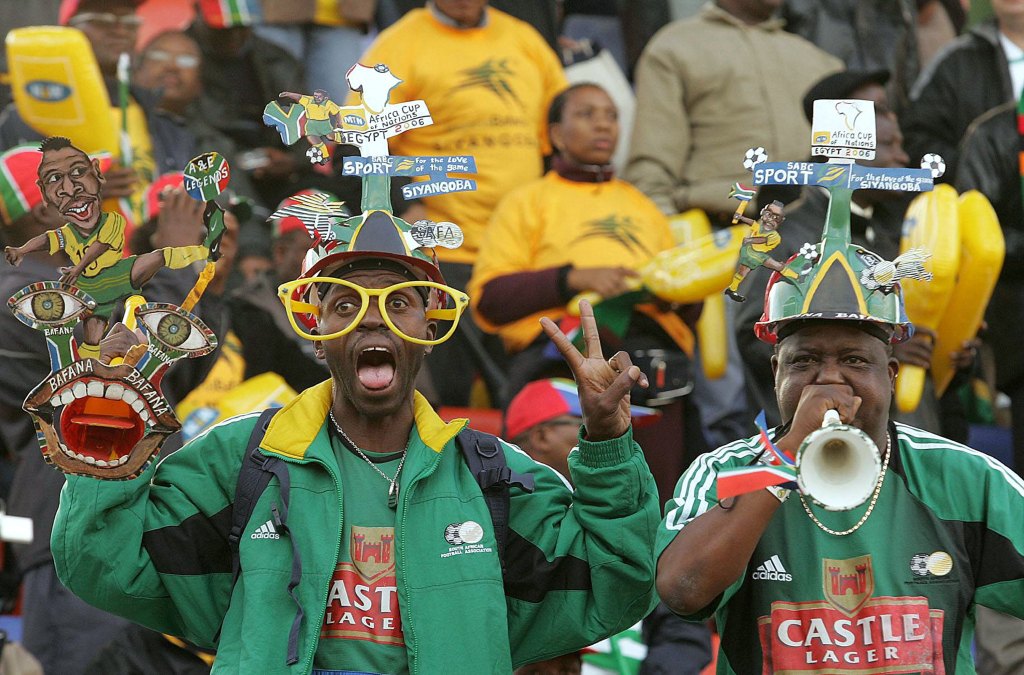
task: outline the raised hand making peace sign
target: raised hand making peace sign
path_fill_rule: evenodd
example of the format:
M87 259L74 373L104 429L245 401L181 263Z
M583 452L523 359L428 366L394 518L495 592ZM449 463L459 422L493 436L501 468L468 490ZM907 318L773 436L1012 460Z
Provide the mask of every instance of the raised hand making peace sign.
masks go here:
M580 317L584 340L586 356L582 355L556 325L548 318L541 318L542 329L556 346L571 369L577 385L583 416L587 441L601 441L620 437L630 426L630 389L637 383L646 388L648 384L646 376L632 362L625 352L619 351L606 361L603 355L596 322L590 302L580 301Z

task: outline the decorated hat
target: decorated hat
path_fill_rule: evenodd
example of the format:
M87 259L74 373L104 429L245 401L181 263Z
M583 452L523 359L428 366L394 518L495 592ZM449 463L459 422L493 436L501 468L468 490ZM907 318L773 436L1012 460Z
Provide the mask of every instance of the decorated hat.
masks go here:
M0 214L4 224L11 224L20 218L42 201L41 193L36 184L38 168L41 160L41 153L36 146L20 146L11 149L0 155Z
M342 264L361 258L379 258L396 260L427 280L445 284L433 249L442 239L462 242L462 231L454 224L423 221L411 224L385 210L371 210L326 226L314 239L320 240L309 251L304 262L302 278L312 278L333 270Z
M856 163L856 159L874 160L875 136L874 109L871 101L821 99L813 101L811 154L829 158L827 163L795 162L768 162L764 148L751 148L743 163L752 173L755 185L814 185L828 190L830 201L820 243L805 243L796 255L774 269L765 293L763 314L754 331L760 340L774 345L803 320L847 320L888 342L901 342L912 335L913 329L905 311L900 279L930 280L931 275L923 266L930 254L918 249L910 249L891 262L850 241L850 210L853 192L859 189L913 191L929 191L943 171L941 157L926 154L920 168L866 166Z
M850 243L850 191L832 192L831 205L821 243L805 244L798 253L787 261L786 268L796 275L773 272L765 293L763 315L755 327L756 337L772 345L787 334L786 327L800 320L823 319L858 321L881 338L894 343L906 340L912 333L912 327L906 314L899 279L905 277L924 278L923 255L913 250L891 262L868 250Z
M328 210L331 205L338 205L342 204L334 194L327 191L312 189L303 189L281 201L271 217L273 238L277 239L293 231L307 231L308 227L305 221L311 218L315 220L320 211ZM347 209L339 208L337 212L343 211L348 216ZM329 213L326 217L332 217Z
M858 70L847 70L831 74L823 78L809 89L803 100L803 107L807 121L811 122L813 118L814 101L824 99L843 99L849 97L858 89L868 84L886 85L890 78L890 74L888 70L881 69L872 71Z
M37 144L16 146L0 154L0 220L5 224L11 224L23 216L42 201L42 194L37 185L38 171L42 156ZM90 154L90 158L99 162L101 173L109 169L111 157L108 152Z

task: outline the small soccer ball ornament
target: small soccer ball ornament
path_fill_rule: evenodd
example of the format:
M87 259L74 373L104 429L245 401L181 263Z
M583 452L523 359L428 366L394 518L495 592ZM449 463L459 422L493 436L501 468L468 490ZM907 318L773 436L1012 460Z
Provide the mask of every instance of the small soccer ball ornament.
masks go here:
M320 147L314 146L306 150L306 154L312 164L322 164L326 162L323 152Z
M743 166L747 171L753 171L754 166L761 163L767 162L768 158L766 151L763 147L749 148L744 155Z
M819 256L818 246L816 244L808 243L804 243L798 254L802 257L811 262L813 262L817 260Z
M920 167L929 170L933 179L941 177L945 171L945 163L942 157L935 153L927 153L922 157Z

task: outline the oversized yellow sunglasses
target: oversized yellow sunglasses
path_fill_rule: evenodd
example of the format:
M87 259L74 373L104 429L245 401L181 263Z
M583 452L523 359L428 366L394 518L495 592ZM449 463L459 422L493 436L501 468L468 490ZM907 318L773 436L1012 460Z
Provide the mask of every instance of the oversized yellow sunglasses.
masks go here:
M449 339L456 329L463 313L469 304L469 296L461 291L432 281L409 281L378 289L366 288L344 279L332 278L318 278L314 280L301 279L283 283L278 288L278 295L285 307L289 321L293 329L299 336L309 340L318 341L330 340L347 334L356 328L365 316L371 297L376 297L381 317L390 330L406 341L422 345L437 345ZM416 306L416 297L423 303L424 289L428 298L431 291L437 291L451 298L452 307L427 309L424 316L429 320L451 322L442 336L432 339L424 339L408 335L401 330L391 317L390 312L403 313ZM322 296L334 305L334 315L348 322L341 330L322 335L312 332L312 326L305 325L296 315L321 316L321 305L307 302L301 299L313 291L312 286L332 285L339 286L354 292L355 296L336 292L332 295L330 287ZM359 298L359 307L355 307L355 297Z

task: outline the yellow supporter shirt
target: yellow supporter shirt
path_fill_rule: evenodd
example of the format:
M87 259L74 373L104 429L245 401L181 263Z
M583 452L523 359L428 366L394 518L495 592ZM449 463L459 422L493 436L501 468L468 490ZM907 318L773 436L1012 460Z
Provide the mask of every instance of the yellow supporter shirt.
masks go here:
M491 324L475 311L486 282L499 276L572 264L577 267L601 267L622 266L638 268L657 253L675 245L668 221L651 200L629 184L619 179L598 183L570 181L552 172L510 193L497 207L489 224L468 289L476 321L486 331L499 334L510 352L521 351L541 334L539 319L545 315L556 322L566 314L565 307L548 309L502 326ZM675 313L658 311L651 305L642 305L638 310L652 317L683 350L692 355L693 334Z
M67 223L58 229L48 231L49 251L51 255L60 250L64 251L75 265L81 261L87 249L94 241L109 245L109 249L103 253L83 270L82 277L93 277L103 270L111 267L122 259L125 242L125 231L126 221L120 214L112 212L103 212L95 229L90 234L82 235L74 225Z
M438 256L445 261L471 263L476 258L490 214L504 194L542 175L542 155L547 152L546 115L551 99L568 85L555 54L533 27L493 8L488 8L486 26L461 30L440 23L427 9L414 9L380 35L360 61L363 65L386 64L402 82L391 93L391 104L422 98L431 112L434 125L405 132L389 140L392 155L473 155L476 159L477 175L468 177L477 180L478 190L422 198L430 220L455 222L464 230L465 242L458 250L437 249Z
M317 104L311 96L301 96L298 103L305 108L307 119L319 121L324 120L329 120L330 116L340 113L340 107L328 98L323 104Z
M766 241L763 243L757 243L751 244L751 248L755 251L762 252L769 252L778 246L781 241L781 237L776 230L767 231L763 231L760 221L756 221L749 236L752 237L765 237Z

